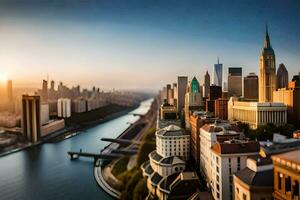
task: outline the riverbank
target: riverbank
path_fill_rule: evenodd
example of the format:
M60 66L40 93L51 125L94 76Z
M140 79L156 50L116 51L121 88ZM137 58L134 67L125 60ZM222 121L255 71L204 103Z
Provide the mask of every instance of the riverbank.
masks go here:
M117 139L125 139L129 140L142 141L142 139L149 131L153 127L155 127L158 105L156 98L152 103L152 104L148 112L124 131L124 132L117 137ZM119 199L122 194L118 185L120 185L120 181L113 175L111 171L115 160L104 165L94 166L94 172L95 178L99 186L106 192L113 197ZM137 154L130 156L129 162L127 166L127 170L131 170L137 166ZM113 149L119 148L119 145L115 143L111 143L105 147L102 152L107 150L106 154ZM136 148L136 144L132 144L124 148L128 149L132 148Z
M69 126L50 134L50 135L44 137L39 141L35 143L29 143L19 144L16 148L14 147L10 149L6 150L0 153L0 157L2 157L21 151L46 143L51 142L58 142L75 136L80 134L84 132L84 130L91 128L102 123L104 123L111 120L119 117L128 113L132 111L138 107L138 105L134 105L136 106L128 107L124 107L125 110L122 110L111 114L99 119L91 121L86 121L82 123L79 125L74 124Z

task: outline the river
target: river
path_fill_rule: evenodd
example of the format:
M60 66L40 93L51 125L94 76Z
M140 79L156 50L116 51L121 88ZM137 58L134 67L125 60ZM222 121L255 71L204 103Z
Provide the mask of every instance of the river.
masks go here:
M109 143L99 140L103 137L115 138L130 126L130 124L138 120L139 116L133 116L131 113L144 114L150 109L153 98L142 102L138 108L131 112L115 119L106 122L93 127L74 137L54 143L47 143L5 156L0 158L0 200L62 200L79 200L83 199L90 200L96 199L101 200L113 199L109 195L102 190L97 184L94 177L93 159L87 158L81 158L72 162L67 155L68 150L78 151L81 149L88 152L98 152Z

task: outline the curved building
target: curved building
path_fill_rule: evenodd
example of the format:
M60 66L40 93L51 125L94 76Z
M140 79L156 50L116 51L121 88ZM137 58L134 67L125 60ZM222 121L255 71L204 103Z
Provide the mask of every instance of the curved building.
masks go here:
M276 89L276 77L275 73L276 69L275 58L275 54L270 42L270 40L268 32L268 28L266 26L266 34L264 44L264 46L261 53L260 59L260 63L259 84L259 102L272 102L273 100L273 93Z
M281 88L285 88L288 87L288 83L289 81L288 76L288 72L284 64L282 62L279 66L278 70L277 71L277 85L276 83L277 89Z

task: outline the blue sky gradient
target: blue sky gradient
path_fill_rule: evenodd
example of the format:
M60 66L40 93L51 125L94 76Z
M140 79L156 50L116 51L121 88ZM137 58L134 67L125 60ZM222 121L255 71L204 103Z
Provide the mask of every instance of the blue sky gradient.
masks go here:
M167 82L174 82L177 75L197 76L201 84L206 70L211 73L218 56L225 67L236 66L243 66L243 74L247 75L250 71L258 73L260 52L263 45L266 23L268 23L271 42L275 52L277 68L282 61L289 71L290 77L300 71L299 57L300 47L300 1L253 1L248 0L238 1L171 1L167 0L161 1L117 1L113 0L93 1L76 1L72 0L52 1L45 0L35 1L0 1L0 72L15 81L16 86L39 86L42 79L48 75L57 81L63 81L70 86L78 83L86 87L90 87L94 85L104 88L157 89Z

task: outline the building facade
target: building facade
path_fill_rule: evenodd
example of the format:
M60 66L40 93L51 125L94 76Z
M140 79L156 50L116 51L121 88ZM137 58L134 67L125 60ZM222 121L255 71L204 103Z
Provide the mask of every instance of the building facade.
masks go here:
M299 191L300 189L300 184L299 186L300 178L300 160L299 153L300 155L300 150L297 150L293 151L273 156L272 157L274 168L274 191L273 196L275 200L292 200L299 199L300 197Z
M215 200L234 200L234 193L233 174L237 172L246 167L246 163L248 156L257 155L260 149L259 141L230 140L216 143L212 146L212 157L211 161L212 165L211 167L212 171L212 180L211 182L212 194Z
M300 127L299 123L300 119L300 75L295 75L289 84L287 88L281 88L276 91L273 92L274 102L280 102L285 103L283 104L287 106L288 114L288 123L292 123L298 127Z
M277 76L277 82L276 86L277 90L279 88L284 88L288 87L289 78L287 69L286 68L284 64L282 63L281 63L278 68L276 76Z
M185 101L185 96L188 83L188 77L184 76L178 76L177 83L177 98L176 96L177 102L177 109L180 116L182 112L183 107L184 109Z
M268 102L264 103L254 102L249 102L239 101L236 97L231 97L228 103L228 120L233 121L238 121L249 124L250 129L255 129L259 126L264 125L271 123L275 124L277 126L283 125L287 123L287 107L282 103L274 103Z
M36 142L40 139L41 135L41 127L40 106L40 96L34 95L23 95L22 98L22 130L24 135L27 139L28 141L32 142Z
M275 54L270 42L269 34L268 33L268 29L266 29L266 33L265 37L264 46L261 53L260 58L260 62L259 83L259 102L272 102L273 100L273 93L276 89L276 74L275 76L276 71Z
M231 124L225 123L220 123L216 121L215 123L210 124L206 124L200 128L200 163L201 173L206 177L206 181L211 185L212 179L212 173L211 164L212 154L211 147L218 141L222 141L232 139L240 139L241 135L241 133L237 128L236 126Z
M57 105L58 113L58 117L64 118L68 118L71 117L71 100L67 98L62 98L58 99Z
M249 99L258 100L258 77L255 73L251 73L245 77L244 78L244 88L243 92L244 92L243 96L245 99Z
M228 95L230 96L234 96L238 97L242 96L242 85L243 87L242 78L242 68L240 67L229 67L228 70Z

